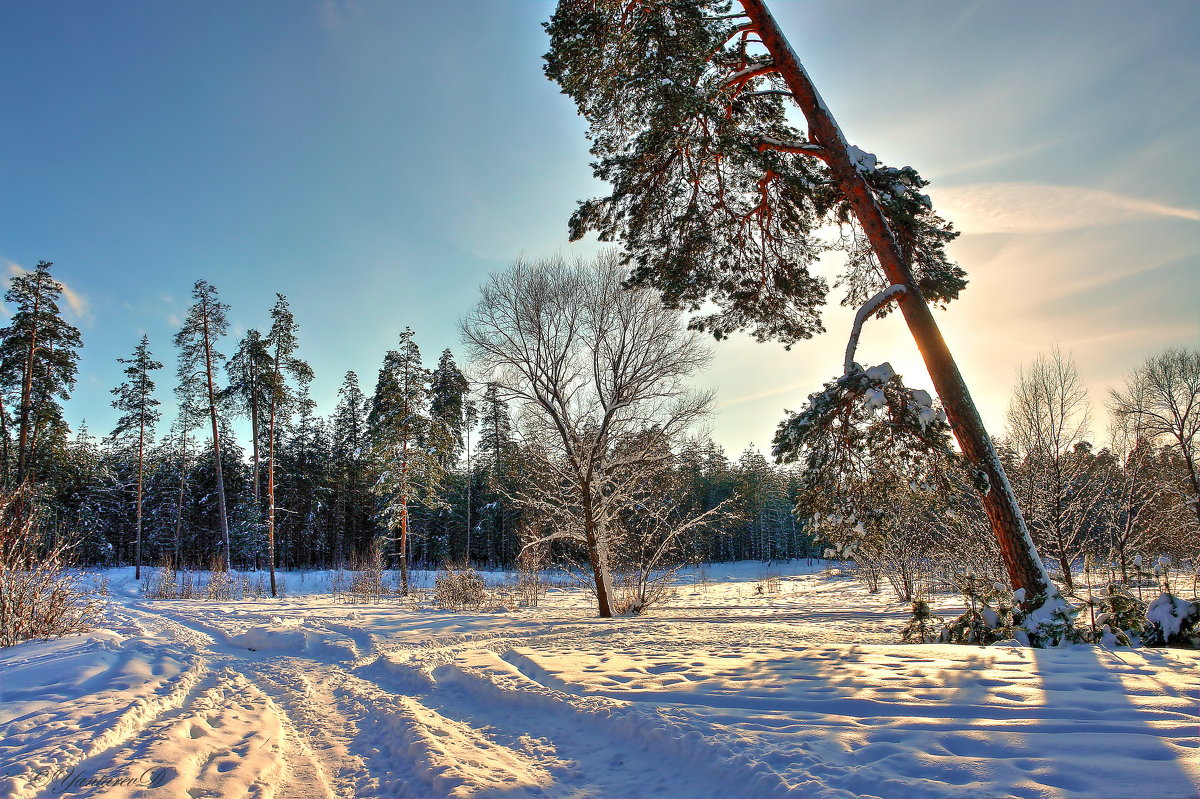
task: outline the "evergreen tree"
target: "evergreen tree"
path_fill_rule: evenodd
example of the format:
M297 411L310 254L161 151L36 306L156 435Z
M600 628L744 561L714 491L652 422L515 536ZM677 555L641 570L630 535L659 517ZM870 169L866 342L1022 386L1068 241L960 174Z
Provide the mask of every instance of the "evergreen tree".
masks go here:
M276 596L275 557L275 529L276 507L275 478L275 456L278 422L286 420L297 407L301 398L291 381L303 392L314 375L308 364L294 355L297 348L297 326L285 296L277 293L277 301L271 311L272 326L265 342L271 361L271 370L267 376L268 428L268 490L267 535L268 560L272 596Z
M373 532L370 463L368 456L368 419L370 412L370 402L361 390L357 374L351 370L346 375L339 393L339 402L333 414L331 429L331 465L334 471L336 517L334 523L333 561L340 566L348 555L346 538L350 546L365 552Z
M486 494L481 509L480 526L487 537L485 547L488 560L507 564L516 553L516 538L509 498L512 494L509 484L517 451L508 404L503 398L498 383L488 382L482 398L479 422L480 428L479 455L486 473Z
M401 570L401 592L408 592L408 571L410 506L415 503L427 508L439 505L436 490L444 476L437 450L425 445L433 431L429 411L429 372L422 366L420 353L410 327L401 334L397 349L388 351L380 371L368 422L374 458L380 473L376 489L384 501L383 519L388 529L399 535L397 556Z
M451 351L447 348L441 355L437 368L432 372L430 382L430 416L435 425L440 425L449 436L453 445L447 450L440 453L443 467L449 469L465 446L465 432L469 385L468 381L456 365Z
M330 534L337 519L330 513L334 476L331 470L331 444L327 425L314 412L314 404L306 395L296 397L294 418L285 427L276 456L276 490L278 505L288 511L277 519L277 538L279 542L281 563L290 566L328 564L333 554L333 543Z
M272 360L267 343L257 330L250 329L239 343L234 355L227 361L226 370L229 383L222 392L222 398L231 402L237 413L248 418L251 423L252 475L253 494L256 505L260 500L260 464L261 420L268 403L268 377L272 370Z
M4 301L15 306L9 325L0 331L0 384L7 402L15 406L16 440L15 480L19 483L37 478L39 463L54 444L65 443L67 432L60 402L68 399L76 381L78 350L83 346L79 330L63 319L57 303L65 288L49 274L52 263L41 260L33 271L13 276ZM6 481L11 471L8 431L3 429L3 476ZM7 425L10 417L5 413L0 422Z
M111 404L122 413L112 433L113 438L136 433L137 445L135 543L135 579L141 579L142 553L143 499L145 457L148 437L153 438L153 428L162 416L157 407L161 404L153 395L155 386L150 373L163 368L163 364L153 359L149 350L148 337L144 335L131 358L119 358L119 362L126 365L124 372L128 379L112 391L116 398Z
M225 357L215 349L215 344L228 330L227 312L230 307L220 302L216 288L202 279L194 283L193 294L195 302L190 308L182 328L176 335L174 341L180 352L178 362L180 384L189 392L188 402L193 403L209 416L211 427L211 442L215 475L214 486L217 497L224 570L230 568L231 546L221 448L220 419L215 373L217 366Z
M188 478L194 465L189 447L191 434L201 423L202 412L197 403L200 393L199 381L194 375L184 379L181 374L181 382L176 387L175 394L178 411L170 432L173 450L170 458L176 465L178 478L172 520L173 531L172 544L172 564L176 569L183 565L182 557L184 514L185 504L188 498Z
M80 547L82 556L97 558L99 563L112 564L129 561L128 524L121 517L120 482L110 459L105 458L99 443L90 433L85 421L74 437L46 454L39 467L40 492L45 502L45 532L51 541Z

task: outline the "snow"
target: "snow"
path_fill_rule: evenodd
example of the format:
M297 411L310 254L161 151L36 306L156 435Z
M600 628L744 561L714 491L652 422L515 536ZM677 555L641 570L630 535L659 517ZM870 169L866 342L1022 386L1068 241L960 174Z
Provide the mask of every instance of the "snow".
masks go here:
M1184 620L1197 612L1194 603L1163 593L1152 602L1147 609L1146 616L1150 623L1156 625L1162 630L1164 639L1168 640L1178 635Z
M866 376L873 381L884 383L888 382L895 376L895 372L889 362L886 362L869 368L865 370Z
M873 154L862 150L854 145L847 145L848 155L858 171L862 173L869 173L874 171L878 163L877 157Z
M97 797L626 797L991 797L1194 797L1200 784L1200 653L1180 650L894 644L908 610L824 564L717 564L679 574L674 599L645 617L594 619L589 596L577 588L555 587L538 608L496 613L447 613L395 599L351 604L327 593L333 573L286 574L289 597L231 602L143 599L127 569L107 573L112 595L104 629L58 641L25 643L0 652L0 795L16 799L64 794ZM934 610L948 617L954 602L945 599ZM779 591L771 594L767 577L779 577Z

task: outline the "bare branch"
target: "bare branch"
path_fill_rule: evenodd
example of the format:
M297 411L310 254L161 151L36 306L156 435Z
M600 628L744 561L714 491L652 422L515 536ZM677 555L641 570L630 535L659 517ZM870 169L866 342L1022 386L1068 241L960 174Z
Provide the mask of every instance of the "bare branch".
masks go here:
M907 292L907 288L901 284L893 284L877 294L866 302L857 312L855 318L846 349L843 374L848 374L853 370L854 358L862 327L866 319L877 312L884 306Z

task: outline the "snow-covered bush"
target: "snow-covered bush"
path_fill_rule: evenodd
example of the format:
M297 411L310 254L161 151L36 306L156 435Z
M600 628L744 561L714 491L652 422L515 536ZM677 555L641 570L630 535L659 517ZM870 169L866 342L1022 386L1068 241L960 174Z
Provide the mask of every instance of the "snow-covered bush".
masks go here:
M28 491L19 490L0 494L0 647L7 647L26 640L54 638L86 631L98 621L103 607L103 600L85 588L83 575L68 569L69 547L61 540L42 547L36 541L36 510Z
M1057 593L1039 604L1036 598L1034 604L1035 609L1021 620L1021 627L1031 644L1041 647L1047 647L1073 643L1086 643L1089 638L1089 631L1078 626L1078 616L1080 608L1068 602L1064 597Z
M1147 607L1146 615L1148 623L1143 642L1148 646L1166 646L1190 648L1200 648L1200 603L1184 600L1168 592L1164 592Z
M434 604L445 610L477 610L482 608L489 598L487 587L482 577L471 568L459 568L448 566L436 575L433 596Z

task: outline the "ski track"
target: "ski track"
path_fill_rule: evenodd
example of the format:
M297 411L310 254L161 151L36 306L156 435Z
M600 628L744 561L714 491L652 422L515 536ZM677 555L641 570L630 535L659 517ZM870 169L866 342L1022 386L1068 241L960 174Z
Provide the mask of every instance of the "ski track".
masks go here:
M1097 786L1054 766L1055 747L1075 758L1073 731L1111 737L1142 762L1167 764L1198 752L1194 686L1178 690L1159 684L1155 663L1176 655L1112 655L1098 670L1077 675L1071 653L1026 654L992 650L940 659L937 649L844 646L843 640L890 640L903 615L894 610L850 614L796 590L763 607L692 603L674 614L602 624L581 615L518 617L500 625L465 614L450 619L378 606L343 612L324 606L113 600L108 631L32 654L13 668L31 670L77 658L82 665L71 679L0 697L10 709L0 741L0 797L44 799L57 796L306 799L357 797L455 797L613 799L658 796L718 797L987 796L1001 783L1016 797L1085 796ZM64 775L143 775L158 783L63 785ZM1179 768L1163 795L1186 795L1198 771ZM834 620L854 622L830 631L816 644L814 631ZM746 687L739 680L773 674ZM1031 707L1036 691L1049 698Z

